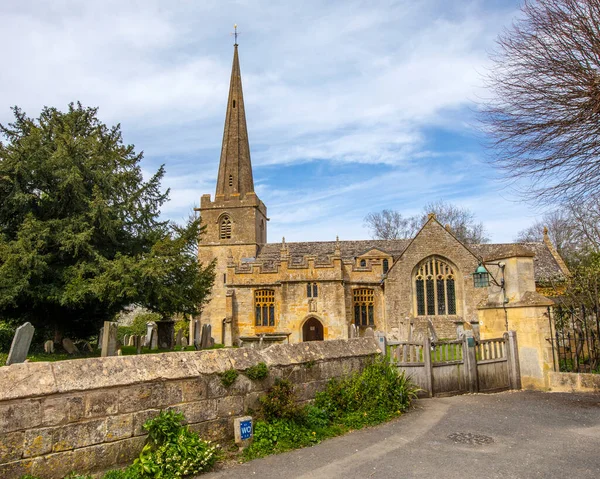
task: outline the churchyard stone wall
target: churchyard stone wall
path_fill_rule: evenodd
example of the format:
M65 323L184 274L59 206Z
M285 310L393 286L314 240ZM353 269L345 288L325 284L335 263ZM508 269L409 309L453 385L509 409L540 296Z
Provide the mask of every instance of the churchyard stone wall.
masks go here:
M233 436L233 418L258 407L258 399L273 383L276 377L287 377L294 383L299 400L308 401L332 379L361 369L368 360L381 353L374 338L356 339L279 345L260 351L246 348L84 359L47 363L22 363L0 368L0 477L7 479L19 478L22 474L32 474L44 478L59 478L74 470L81 472L96 471L132 461L139 453L145 441L144 422L158 414L161 409L174 408L184 413L192 428L207 440L223 441ZM243 371L260 362L265 362L269 368L269 376L264 381L252 381L241 373L230 388L223 387L219 374L232 368Z

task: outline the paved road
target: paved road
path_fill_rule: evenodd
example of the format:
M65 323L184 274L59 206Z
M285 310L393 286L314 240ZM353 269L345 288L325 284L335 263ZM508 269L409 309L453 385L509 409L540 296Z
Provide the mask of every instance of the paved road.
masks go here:
M325 478L426 478L430 479L475 478L600 478L600 395L529 392L524 391L484 395L470 395L420 400L413 411L389 423L325 441L319 445L238 465L205 475L201 479L258 477L264 479L300 478L304 479Z

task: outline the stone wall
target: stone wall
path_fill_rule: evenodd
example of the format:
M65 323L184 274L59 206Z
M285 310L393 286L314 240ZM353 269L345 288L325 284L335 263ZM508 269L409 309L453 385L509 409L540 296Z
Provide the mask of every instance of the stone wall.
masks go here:
M233 418L258 405L258 399L277 377L285 377L294 382L299 400L310 400L329 380L363 368L365 362L379 354L377 343L372 339L355 339L271 346L268 350L233 349L85 359L47 363L24 363L0 368L0 478L15 479L27 473L44 478L60 478L71 471L86 472L105 469L132 461L139 453L145 441L142 425L162 409L175 408L184 413L192 428L204 438L221 442L233 436ZM219 373L234 368L242 371L262 361L269 366L269 377L262 381L252 381L241 374L229 389L222 385Z
M550 390L558 392L591 392L600 393L600 374L561 372L548 371L548 373Z

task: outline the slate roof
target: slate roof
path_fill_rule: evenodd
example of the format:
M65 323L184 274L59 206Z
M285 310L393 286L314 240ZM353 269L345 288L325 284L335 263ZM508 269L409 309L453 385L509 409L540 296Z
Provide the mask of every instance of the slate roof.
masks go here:
M543 282L552 279L564 278L564 274L547 246L542 242L532 242L530 243L489 244L475 244L466 246L476 255L487 261L492 261L517 254L534 256L534 272L536 282ZM365 253L371 249L376 248L393 256L395 260L401 256L411 240L358 240L356 241L339 241L342 259L351 260ZM316 264L328 263L336 248L336 240L327 242L295 242L285 243L289 252L292 265L303 264L305 256L310 255L316 257ZM257 262L261 262L267 267L273 267L281 260L281 243L271 243L264 245L256 259Z
M351 260L365 253L371 249L376 248L397 258L404 250L411 240L358 240L356 241L339 241L341 255L343 260ZM291 259L292 264L301 264L305 255L311 255L316 257L316 263L328 263L331 256L335 253L336 241L330 241L328 242L296 242L286 243ZM280 261L281 243L270 243L263 246L257 258L257 261L270 262L275 262Z

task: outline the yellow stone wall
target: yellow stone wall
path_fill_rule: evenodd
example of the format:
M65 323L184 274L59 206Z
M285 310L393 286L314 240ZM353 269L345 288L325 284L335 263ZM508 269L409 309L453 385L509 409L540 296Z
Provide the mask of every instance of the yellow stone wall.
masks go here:
M545 339L550 337L549 324L545 306L520 306L512 307L508 306L506 310L508 314L508 328L517 332L517 336L522 383L524 388L537 389L545 389L549 387L547 372L553 370L552 345ZM479 314L481 339L500 337L506 330L505 325L505 314L503 308L495 308L491 309L480 309Z

